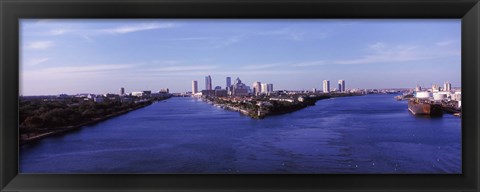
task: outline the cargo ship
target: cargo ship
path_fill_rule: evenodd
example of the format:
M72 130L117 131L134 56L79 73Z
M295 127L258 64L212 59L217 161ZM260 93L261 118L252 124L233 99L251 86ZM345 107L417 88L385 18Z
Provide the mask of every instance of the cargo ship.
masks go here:
M416 99L412 99L408 101L408 108L411 113L415 115L424 115L437 116L441 116L443 113L442 109L440 105L430 103Z

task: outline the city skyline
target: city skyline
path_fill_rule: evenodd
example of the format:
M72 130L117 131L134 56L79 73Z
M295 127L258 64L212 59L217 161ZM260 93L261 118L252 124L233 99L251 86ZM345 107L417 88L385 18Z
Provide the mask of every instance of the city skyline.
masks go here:
M20 95L74 94L86 92L91 93L99 93L118 92L119 87L125 87L127 92L143 90L157 90L168 87L172 92L180 92L191 91L193 79L205 88L203 78L211 74L212 87L226 85L226 77L241 77L243 82L250 86L255 82L268 82L275 85L275 90L304 90L321 89L323 80L330 80L330 87L335 89L337 80L343 79L347 81L347 89L414 88L417 84L429 88L432 84L443 85L445 81L449 81L452 87L460 87L460 20L279 20L183 20L179 19L153 20L53 20L21 19Z

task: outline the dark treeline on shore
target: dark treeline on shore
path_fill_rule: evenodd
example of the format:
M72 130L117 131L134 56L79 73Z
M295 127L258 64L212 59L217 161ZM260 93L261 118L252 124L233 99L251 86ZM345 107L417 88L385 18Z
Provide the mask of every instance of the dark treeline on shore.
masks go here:
M114 116L128 112L132 110L147 106L156 101L169 98L169 96L145 99L135 101L123 102L119 100L107 100L100 102L95 102L91 100L86 101L81 98L75 98L75 97L52 100L48 100L40 98L36 99L30 99L20 98L19 107L19 132L20 140L24 141L47 134L58 132L64 132L70 129L74 129L86 125L104 120Z

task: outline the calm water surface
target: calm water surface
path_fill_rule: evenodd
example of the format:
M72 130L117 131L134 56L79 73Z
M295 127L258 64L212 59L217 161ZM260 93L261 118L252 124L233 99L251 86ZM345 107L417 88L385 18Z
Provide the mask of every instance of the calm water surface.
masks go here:
M337 98L318 101L314 106L295 112L259 120L221 109L193 98L172 98L82 129L65 135L47 138L36 143L20 146L20 173L27 173L461 173L461 119L448 114L440 118L415 117L408 112L406 102L393 100L393 95L369 95L365 96Z

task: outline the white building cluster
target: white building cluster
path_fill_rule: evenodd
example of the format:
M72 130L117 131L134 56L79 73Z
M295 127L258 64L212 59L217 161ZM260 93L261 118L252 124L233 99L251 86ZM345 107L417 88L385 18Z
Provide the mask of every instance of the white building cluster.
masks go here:
M338 88L333 91L340 92L346 92L345 80L338 80ZM328 80L323 80L323 87L322 91L325 93L328 93L332 91L330 85L330 81Z
M456 90L452 90L451 83L447 81L448 82L445 82L443 87L441 87L435 84L434 83L430 89L422 90L422 88L421 87L417 85L415 89L415 95L414 93L415 98L423 99L427 99L433 101L441 102L442 101L457 101L458 103L458 107L461 107L461 91L460 89Z
M198 82L194 80L192 83L192 90L191 92L193 96L211 95L220 96L224 96L228 95L233 96L241 96L254 95L269 94L274 92L273 85L274 84L268 83L254 82L252 86L253 90L248 86L241 81L238 77L232 84L231 77L226 77L226 86L224 90L219 86L215 86L215 89L212 89L212 79L210 75L205 77L205 89L201 91L198 90Z

